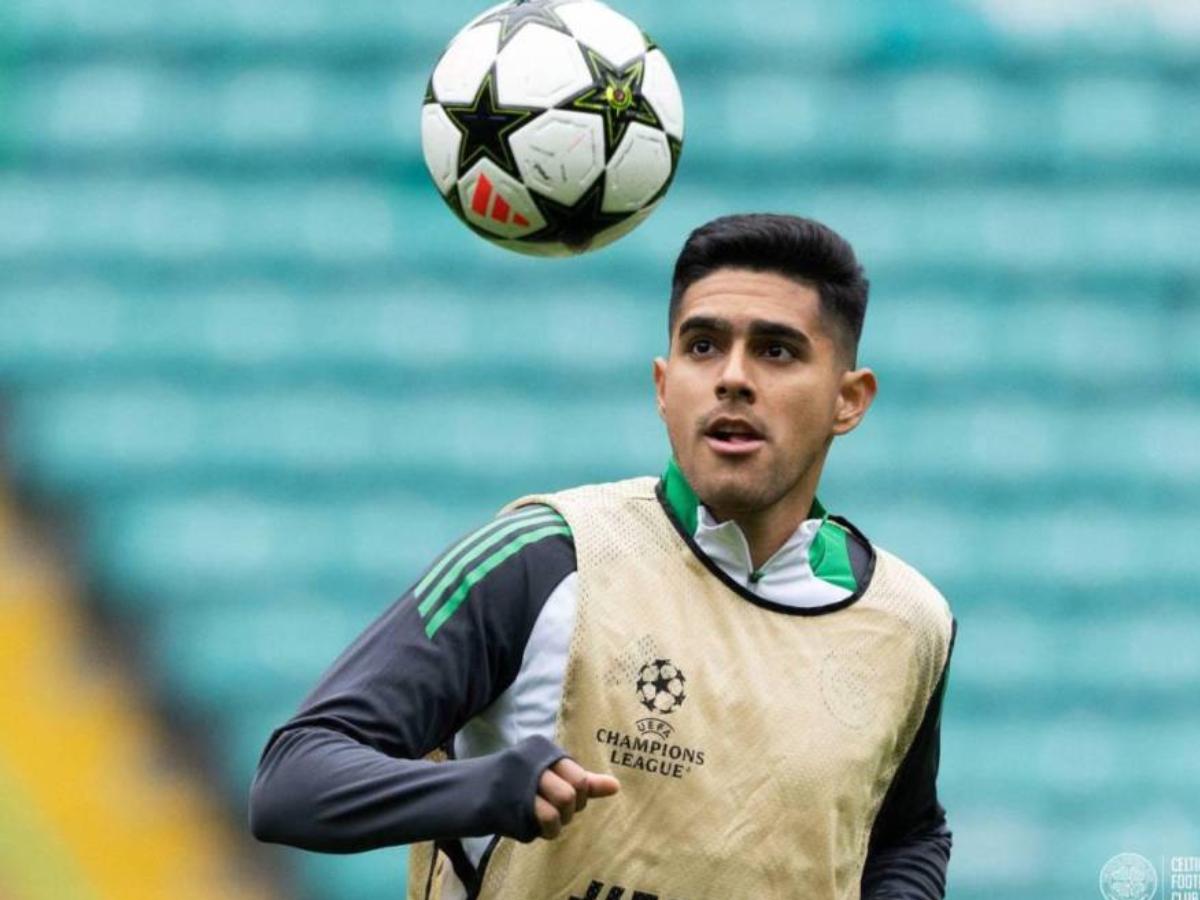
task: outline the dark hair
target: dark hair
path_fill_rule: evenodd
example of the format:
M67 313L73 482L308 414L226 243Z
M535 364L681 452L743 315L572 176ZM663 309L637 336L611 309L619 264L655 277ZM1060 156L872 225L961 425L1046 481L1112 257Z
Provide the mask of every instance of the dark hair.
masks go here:
M695 229L686 240L674 267L668 320L669 335L673 336L682 296L693 283L721 268L738 268L777 273L813 287L818 291L823 319L833 324L833 331L851 366L856 366L857 349L868 301L869 283L849 243L830 228L814 220L783 214L741 214L717 218Z

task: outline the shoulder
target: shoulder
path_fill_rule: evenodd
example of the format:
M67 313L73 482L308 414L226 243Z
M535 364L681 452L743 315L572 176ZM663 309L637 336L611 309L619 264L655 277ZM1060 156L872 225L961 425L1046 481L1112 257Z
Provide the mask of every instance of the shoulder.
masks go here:
M901 623L909 637L913 662L919 673L925 696L932 698L937 692L937 685L943 681L948 670L957 634L957 623L947 599L921 572L900 557L875 545L877 563L871 587L876 607L883 609Z
M428 567L411 591L427 635L432 638L453 620L497 623L519 628L531 627L547 598L576 567L574 539L562 515L545 504L530 504L502 513L454 541Z
M951 612L949 602L937 587L913 565L893 552L881 547L877 544L872 544L877 557L887 568L886 576L891 589L904 594L914 601L931 610L941 612L949 616Z
M579 485L553 492L529 494L512 501L503 508L502 512L516 511L538 504L549 506L570 519L573 512L584 507L597 509L621 507L627 500L655 500L655 488L658 480L650 475L619 480Z
M956 626L954 615L949 602L939 589L914 566L888 550L874 545L877 560L872 586L881 600L914 625L938 638L948 651Z

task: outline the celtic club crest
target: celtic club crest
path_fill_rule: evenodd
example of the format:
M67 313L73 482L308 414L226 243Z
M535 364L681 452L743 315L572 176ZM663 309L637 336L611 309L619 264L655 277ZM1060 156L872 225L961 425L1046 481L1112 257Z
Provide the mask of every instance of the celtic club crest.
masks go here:
M1135 853L1121 853L1108 860L1102 868L1100 874L1100 892L1106 900L1152 900L1157 890L1158 882L1157 873L1154 867L1145 857Z

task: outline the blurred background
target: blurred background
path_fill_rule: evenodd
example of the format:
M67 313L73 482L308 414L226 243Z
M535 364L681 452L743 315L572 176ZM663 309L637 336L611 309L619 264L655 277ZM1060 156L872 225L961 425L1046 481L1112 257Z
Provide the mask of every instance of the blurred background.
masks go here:
M412 583L436 553L522 492L660 472L670 450L653 406L650 360L665 349L669 268L689 229L728 211L788 211L822 218L852 240L874 283L860 359L879 373L881 394L862 428L836 443L820 494L825 504L922 569L949 597L960 624L944 720L941 790L955 836L950 898L1096 897L1099 868L1114 854L1199 855L1200 724L1195 701L1200 668L1200 6L1193 0L861 0L855 3L613 0L664 47L682 85L688 125L678 178L661 208L631 236L587 258L531 260L489 246L457 222L439 200L420 159L418 117L424 83L443 45L483 4L351 0L6 0L0 8L0 898L401 897L404 850L335 857L257 844L246 827L246 792L262 747L346 644Z

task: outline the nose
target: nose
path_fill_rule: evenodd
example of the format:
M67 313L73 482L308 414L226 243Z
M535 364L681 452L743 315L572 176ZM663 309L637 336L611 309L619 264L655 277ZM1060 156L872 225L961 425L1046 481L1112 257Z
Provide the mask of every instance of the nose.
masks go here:
M724 401L731 399L741 400L747 403L754 403L755 391L745 364L744 349L736 345L726 357L725 365L721 369L715 392L718 399Z

